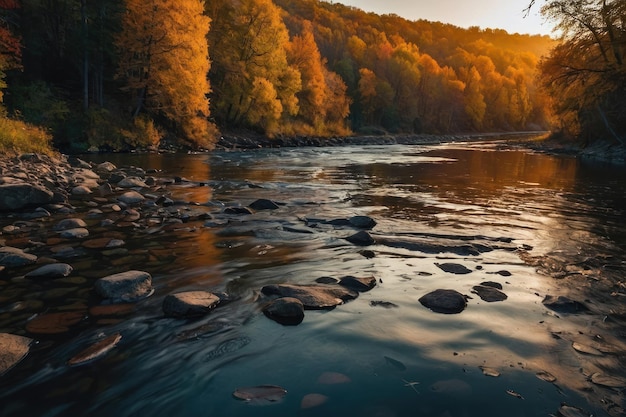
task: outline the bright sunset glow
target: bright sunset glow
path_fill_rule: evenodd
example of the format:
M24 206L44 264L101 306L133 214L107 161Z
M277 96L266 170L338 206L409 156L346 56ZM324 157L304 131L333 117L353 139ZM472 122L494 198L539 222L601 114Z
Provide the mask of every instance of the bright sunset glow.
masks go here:
M482 28L498 28L506 30L510 33L551 34L551 25L544 23L539 13L540 5L536 5L526 18L524 10L528 5L528 0L503 1L499 0L480 0L476 1L452 0L426 1L407 2L403 0L342 0L336 2L381 14L388 14L393 13L411 20L425 19L431 21L438 21L451 24L465 28L472 26L478 26Z

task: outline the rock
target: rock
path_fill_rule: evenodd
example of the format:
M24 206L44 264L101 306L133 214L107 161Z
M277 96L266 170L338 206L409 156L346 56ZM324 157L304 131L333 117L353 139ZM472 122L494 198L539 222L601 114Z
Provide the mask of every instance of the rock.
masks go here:
M145 202L145 197L139 193L135 191L128 191L118 197L119 201L128 205L138 204L143 202L144 200Z
M320 277L315 279L315 282L321 284L336 284L340 281L339 280L333 277L325 276L324 277Z
M84 238L89 236L89 231L85 228L75 228L71 229L67 229L60 232L60 237L66 239L77 239Z
M338 286L306 285L276 284L272 285L267 285L262 288L262 293L266 295L277 295L281 297L291 297L299 299L302 303L305 309L331 309L341 304L345 301L351 300L358 297L358 293L349 289Z
M233 397L247 402L254 405L264 405L273 403L277 403L283 400L287 392L285 389L279 386L271 385L262 385L258 386L237 388L233 393Z
M34 334L61 334L69 331L70 327L75 325L82 321L85 317L84 311L70 311L68 312L62 312L50 313L37 316L33 319L27 322L26 327L27 331Z
M242 207L227 207L224 211L225 214L242 215L248 215L253 213L247 208L243 207Z
M32 339L26 337L5 333L0 333L0 376L1 376L12 368L24 358L29 353L30 346L33 341Z
M26 278L43 279L52 279L66 277L70 275L73 270L72 266L65 263L54 263L52 264L45 265L35 270L30 272L25 275Z
M116 346L122 338L121 334L116 333L94 344L71 358L68 362L68 366L77 366L92 362L102 357Z
M491 281L485 281L480 283L481 286L490 287L495 288L501 290L503 289L503 287L500 283Z
M473 287L473 293L477 294L483 301L490 302L504 301L508 298L506 294L495 288L488 286L477 285Z
M0 248L0 266L7 267L17 267L32 264L36 262L37 256L25 252L21 249L12 247L5 246Z
M467 304L466 297L462 294L454 290L444 289L438 289L421 297L419 300L420 303L434 312L446 314L456 314L461 312L465 309Z
M375 240L373 238L368 232L364 231L361 231L357 233L350 236L346 238L346 240L355 245L360 246L366 246L375 244Z
M340 279L339 284L340 285L356 291L362 292L366 292L370 290L376 286L376 277L366 277L360 278L352 276L345 276Z
M62 220L54 226L54 230L59 231L70 229L79 228L86 228L87 224L81 219L77 218L70 218Z
M249 205L248 207L258 211L263 210L274 210L279 208L279 206L274 202L270 200L266 199L258 199Z
M350 224L354 227L364 229L370 229L374 228L377 224L375 220L367 216L354 216L348 219L348 220Z
M144 181L140 178L136 177L126 177L117 183L117 186L121 188L142 188L147 187L147 186Z
M92 192L90 188L84 185L80 185L73 187L71 190L71 194L74 196L83 196L91 194Z
M374 251L368 250L362 250L358 252L360 255L368 259L370 259L376 257L376 255Z
M55 193L39 185L24 183L0 184L0 211L15 211L27 207L53 203Z
M564 403L558 410L558 417L593 417L593 415L577 407L570 406Z
M118 168L112 163L110 162L104 162L99 164L95 167L95 171L101 174L110 173L116 169Z
M187 291L174 294L170 294L165 297L162 307L165 316L178 318L193 317L197 317L205 315L218 305L220 301L219 297L209 292L203 291Z
M284 297L271 301L268 305L264 307L263 312L267 317L283 325L298 325L303 321L304 315L304 305L299 299L291 297Z
M464 266L460 264L452 263L442 263L444 264L435 263L435 265L445 272L446 272L454 274L468 274L472 272L471 270Z
M104 298L109 299L115 302L130 302L138 300L149 296L152 292L151 274L142 271L133 270L111 275L98 279L95 284L95 289L98 294Z
M589 310L585 305L579 302L564 296L557 296L547 295L542 302L544 306L554 311L561 313L572 313L572 314L585 312Z
M370 302L370 306L375 307L379 306L387 309L396 308L400 307L399 306L391 302L377 300L373 300L371 301Z

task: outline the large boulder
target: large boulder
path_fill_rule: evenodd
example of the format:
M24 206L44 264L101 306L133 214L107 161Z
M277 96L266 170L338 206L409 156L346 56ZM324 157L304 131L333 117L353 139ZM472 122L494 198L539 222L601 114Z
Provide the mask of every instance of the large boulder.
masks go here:
M456 314L461 312L465 309L467 304L466 297L462 294L454 290L444 289L439 289L425 295L419 299L420 303L434 312L446 314Z
M276 295L280 297L290 297L295 298L301 301L305 309L332 309L346 301L354 299L358 297L358 293L350 289L339 286L309 285L275 284L264 286L261 291L266 295Z
M32 339L22 336L5 333L0 333L0 376L4 374L18 363L28 354L32 340Z
M283 325L298 325L303 321L304 315L304 305L299 299L291 297L283 297L274 300L264 307L263 312L267 317Z
M153 291L151 279L151 275L143 271L133 270L111 275L98 279L95 284L95 290L101 296L114 302L132 302L149 296Z
M53 202L54 198L53 192L45 188L38 185L25 183L9 183L0 185L0 211L15 211L27 207L48 204Z
M178 318L191 317L197 317L205 315L218 305L220 298L212 293L204 291L187 291L174 294L170 294L165 297L162 307L165 316Z
M36 262L37 256L25 252L21 249L12 247L4 246L6 247L0 247L0 266L7 267L17 267L32 264Z

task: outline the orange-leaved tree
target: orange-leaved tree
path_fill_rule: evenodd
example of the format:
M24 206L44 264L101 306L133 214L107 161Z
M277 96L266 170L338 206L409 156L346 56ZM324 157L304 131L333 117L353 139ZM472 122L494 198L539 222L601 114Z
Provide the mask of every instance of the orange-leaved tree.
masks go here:
M122 29L116 40L119 52L119 65L117 75L122 82L123 88L131 96L134 118L144 112L153 117L162 119L180 135L182 139L198 146L211 147L214 140L215 127L208 121L209 111L208 95L210 91L208 72L210 66L206 36L209 29L210 19L204 15L204 3L199 0L125 0L126 9L122 18Z

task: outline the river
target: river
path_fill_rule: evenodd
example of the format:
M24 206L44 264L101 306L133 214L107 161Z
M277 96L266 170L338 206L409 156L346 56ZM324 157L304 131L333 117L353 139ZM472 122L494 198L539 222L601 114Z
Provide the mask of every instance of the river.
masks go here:
M24 361L0 379L1 416L379 416L545 416L560 412L564 415L624 415L626 378L626 175L623 168L584 163L574 157L547 155L490 141L430 145L263 149L252 151L221 151L207 154L122 155L86 156L94 162L108 160L119 166L137 165L163 177L181 176L187 180L161 190L173 199L186 202L184 210L206 209L213 219L192 221L169 231L121 229L128 250L122 255L79 255L71 262L79 279L49 287L24 290L23 280L0 278L5 305L22 300L39 300L39 310L17 319L3 308L0 318L1 331L24 334L24 322L43 310L60 310L78 303L94 306L93 280L118 267L151 272L156 293L115 318L90 318L79 330L57 335L36 335L37 344ZM307 311L299 326L283 326L263 316L261 286L276 283L310 284L323 275L338 278L349 275L377 277L377 287L330 311ZM167 293L196 289L226 292L236 299L199 320L164 319L160 306ZM453 289L468 296L468 307L460 314L438 314L422 306L417 299L436 289ZM117 332L123 336L120 344L99 361L79 367L66 366L67 359L100 337ZM366 215L378 222L370 233L377 243L363 249L344 240L356 230L331 220ZM288 390L282 401L261 404L234 399L235 389L270 384ZM249 204L262 197L280 203L279 209L238 216L223 214L224 207ZM547 295L566 296L587 306L580 314L555 311L541 303ZM472 289L484 281L497 282L508 298L498 302L484 302ZM463 264L471 273L450 274L436 264Z

